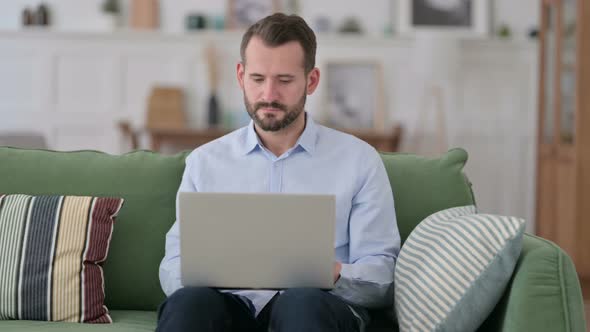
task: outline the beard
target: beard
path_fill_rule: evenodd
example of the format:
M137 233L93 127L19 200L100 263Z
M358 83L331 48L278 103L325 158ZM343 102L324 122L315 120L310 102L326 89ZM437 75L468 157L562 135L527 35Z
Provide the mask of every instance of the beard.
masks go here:
M306 101L307 91L305 91L297 103L291 106L288 106L275 101L269 103L267 102L250 103L244 92L244 102L248 113L251 118L256 124L260 128L264 131L276 132L288 127L294 122L303 111ZM279 110L278 112L262 114L258 111L263 108L274 108ZM279 117L280 113L284 114L282 118Z

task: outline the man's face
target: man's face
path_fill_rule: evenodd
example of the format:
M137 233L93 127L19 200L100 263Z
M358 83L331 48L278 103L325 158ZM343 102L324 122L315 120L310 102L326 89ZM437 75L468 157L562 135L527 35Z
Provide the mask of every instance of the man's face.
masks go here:
M237 70L238 80L243 91L245 104L249 114L259 128L265 131L279 131L286 128L301 116L303 112L307 94L311 94L315 89L319 80L319 72L316 68L306 76L304 69L304 52L299 42L292 42L276 47L267 47L259 37L254 36L250 41L245 52L245 65L240 63Z

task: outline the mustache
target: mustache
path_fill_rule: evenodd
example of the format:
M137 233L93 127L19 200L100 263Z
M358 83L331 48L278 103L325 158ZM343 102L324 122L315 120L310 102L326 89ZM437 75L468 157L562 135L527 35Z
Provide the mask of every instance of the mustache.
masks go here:
M280 103L276 102L269 102L271 103L263 102L259 102L255 104L254 105L254 110L256 111L262 108L272 108L279 109L283 111L287 111L287 107L284 105Z

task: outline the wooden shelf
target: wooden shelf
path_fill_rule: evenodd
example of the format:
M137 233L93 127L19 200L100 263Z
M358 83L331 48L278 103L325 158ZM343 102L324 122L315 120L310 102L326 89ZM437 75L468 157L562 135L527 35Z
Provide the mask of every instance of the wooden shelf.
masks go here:
M125 28L118 29L111 31L61 31L48 28L33 28L18 30L0 30L0 39L6 40L41 39L49 41L62 39L87 41L100 40L118 40L134 42L142 41L161 42L181 42L196 43L214 40L221 43L239 43L244 32L240 30L209 30L185 32L169 32L158 30L144 30ZM413 47L413 38L397 35L393 36L371 35L355 35L335 33L317 33L318 43L325 47L357 45L359 47L372 47L376 46L385 47L395 46L400 47ZM490 51L517 50L526 49L533 50L537 48L537 39L522 39L504 40L492 37L486 38L463 38L460 45L467 49L480 50L486 54Z

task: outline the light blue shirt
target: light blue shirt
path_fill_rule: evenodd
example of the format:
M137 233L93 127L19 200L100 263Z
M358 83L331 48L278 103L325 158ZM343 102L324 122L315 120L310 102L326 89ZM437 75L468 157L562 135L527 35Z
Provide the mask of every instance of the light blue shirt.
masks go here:
M306 127L294 147L278 157L264 147L254 129L253 123L196 149L186 158L186 165L179 191L277 193L297 193L330 194L336 196L335 257L342 265L341 275L331 292L350 303L367 308L380 307L393 304L393 273L400 246L400 238L397 226L392 190L382 160L374 148L358 138L317 124L307 115ZM183 286L180 277L180 251L178 222L174 222L166 237L166 252L160 266L160 282L165 293L169 295ZM275 295L276 291L254 290L230 291L249 299L258 314L264 306Z

